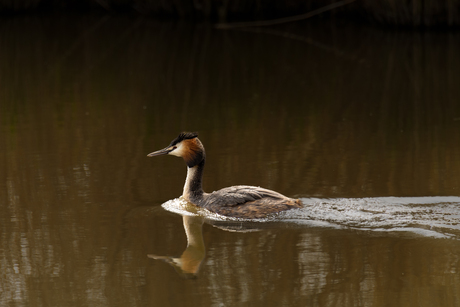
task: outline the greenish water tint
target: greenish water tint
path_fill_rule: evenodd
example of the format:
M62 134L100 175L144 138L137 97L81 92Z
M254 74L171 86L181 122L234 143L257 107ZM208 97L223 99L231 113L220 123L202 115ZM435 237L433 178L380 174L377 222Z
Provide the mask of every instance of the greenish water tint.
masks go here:
M101 16L25 17L0 20L0 203L0 304L12 306L389 306L458 306L460 299L460 246L457 232L460 177L460 58L460 33L427 32L423 33L390 32L344 24L314 22L253 31L218 31L206 25L160 23L147 19ZM201 236L206 255L194 254L199 264L195 279L186 279L156 257L183 255L187 245L183 218L160 207L165 202L180 196L185 178L185 164L177 158L147 159L146 154L167 144L182 130L198 131L208 154L203 188L208 192L227 186L239 184L262 186L305 201L306 208L258 231L235 232L235 225L196 221L190 222Z

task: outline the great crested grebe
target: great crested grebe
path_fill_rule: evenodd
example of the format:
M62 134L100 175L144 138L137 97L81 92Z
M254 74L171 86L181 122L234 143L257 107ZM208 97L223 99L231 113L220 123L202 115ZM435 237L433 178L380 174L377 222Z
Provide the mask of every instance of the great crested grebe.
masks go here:
M182 157L188 167L186 181L183 190L183 197L188 201L198 206L221 215L240 218L263 218L271 214L295 208L302 208L301 200L289 198L281 194L274 191L258 187L241 185L226 188L210 193L205 193L202 188L202 183L203 171L205 163L205 148L197 137L198 133L183 132L165 148L148 154L148 158L167 154Z

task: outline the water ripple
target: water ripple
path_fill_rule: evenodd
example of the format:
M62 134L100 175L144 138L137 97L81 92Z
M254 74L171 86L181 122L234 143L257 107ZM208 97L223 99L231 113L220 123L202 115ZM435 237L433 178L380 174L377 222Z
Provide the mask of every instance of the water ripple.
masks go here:
M204 217L216 226L224 226L228 230L245 230L271 227L275 225L285 227L300 227L350 228L378 232L406 232L429 237L454 238L460 238L460 197L453 196L441 197L387 197L365 198L301 198L305 206L304 208L286 211L266 219L250 220L224 217L196 207L191 205L181 198L168 201L162 205L166 210L183 215L199 215Z
M423 235L446 236L460 235L460 197L450 196L448 197L389 197L367 198L347 198L331 199L303 198L304 208L295 211L283 213L280 218L295 223L301 223L306 220L321 221L341 226L366 229L378 231L407 231L419 233Z

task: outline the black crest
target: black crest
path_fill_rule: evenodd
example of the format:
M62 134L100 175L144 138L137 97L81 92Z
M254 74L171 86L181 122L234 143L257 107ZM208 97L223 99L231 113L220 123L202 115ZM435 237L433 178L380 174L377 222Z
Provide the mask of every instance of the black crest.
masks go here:
M181 132L178 137L171 142L170 146L173 146L182 141L188 139L192 139L197 137L198 135L198 133L194 132Z

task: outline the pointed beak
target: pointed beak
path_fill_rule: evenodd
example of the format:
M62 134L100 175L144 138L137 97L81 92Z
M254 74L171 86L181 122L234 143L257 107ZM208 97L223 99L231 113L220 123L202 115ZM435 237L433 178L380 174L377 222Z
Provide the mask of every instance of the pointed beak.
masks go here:
M147 156L150 157L165 155L174 150L176 148L173 146L171 146L148 154Z

